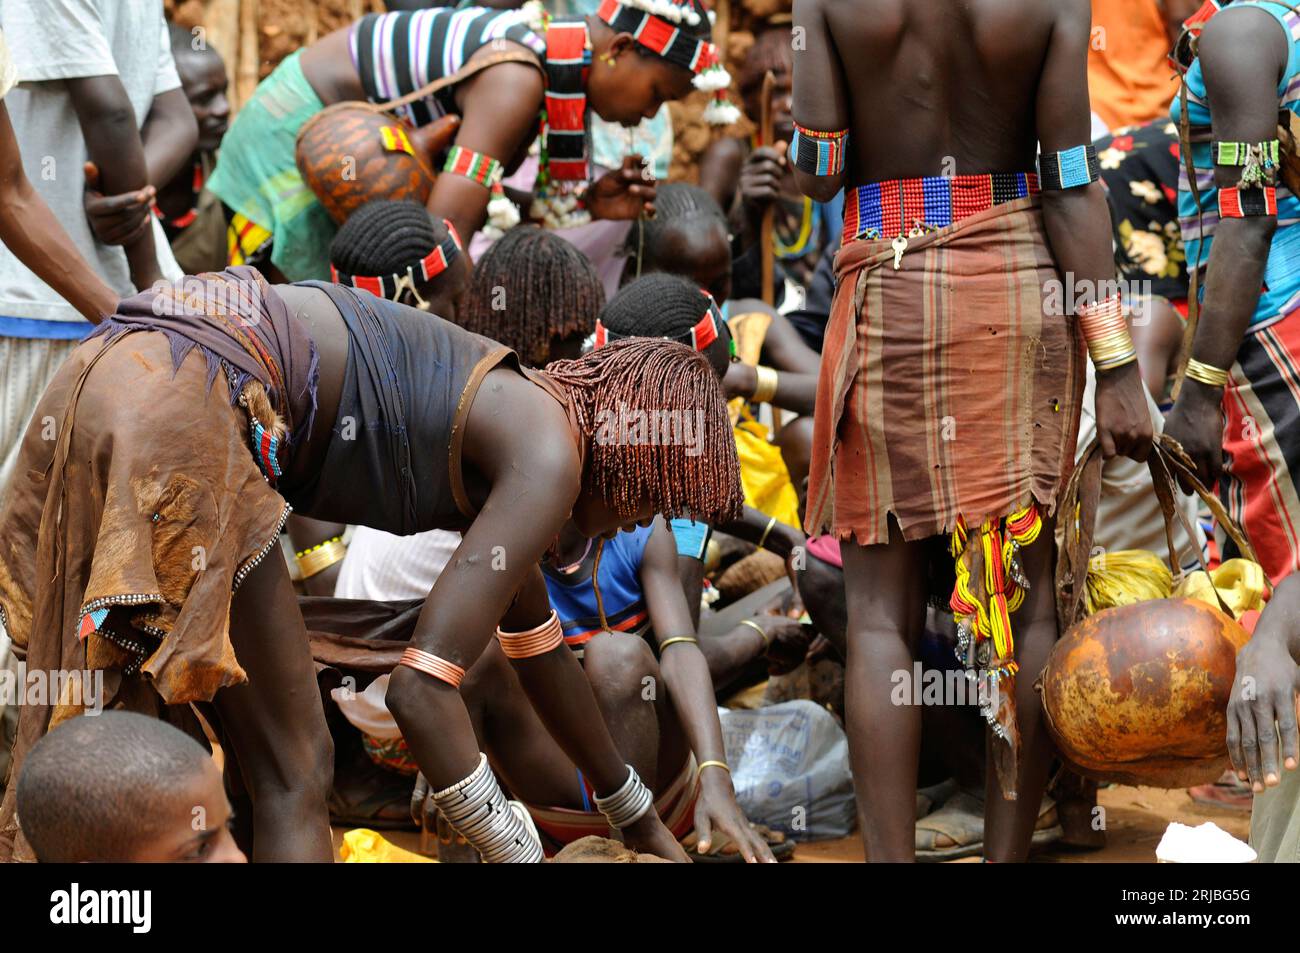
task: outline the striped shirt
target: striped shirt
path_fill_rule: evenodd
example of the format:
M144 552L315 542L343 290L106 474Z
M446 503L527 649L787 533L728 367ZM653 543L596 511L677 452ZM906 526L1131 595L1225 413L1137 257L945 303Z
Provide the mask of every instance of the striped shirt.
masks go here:
M1188 116L1193 138L1192 151L1201 211L1198 216L1197 204L1192 194L1185 164L1180 161L1179 222L1184 241L1189 270L1209 263L1214 235L1220 219L1211 143L1207 134L1211 125L1211 115L1201 63L1198 58L1185 76L1188 90ZM1277 321L1300 308L1300 226L1300 199L1279 182L1277 190L1278 229L1274 235L1264 275L1265 289L1260 297L1250 328L1257 329ZM1300 15L1290 11L1291 2L1279 3L1274 0L1238 0L1230 9L1250 4L1272 14L1286 31L1290 49L1286 70L1278 87L1279 109L1300 114ZM1170 112L1175 123L1181 122L1181 102L1175 98Z
M461 9L442 8L368 15L355 22L350 35L351 58L370 102L387 102L407 94L435 80L454 74L481 48L494 40L503 39L520 44L541 57L545 55L545 40L527 26L520 11L472 7ZM430 97L402 108L398 113L418 127L456 110L453 98L455 87L447 87Z

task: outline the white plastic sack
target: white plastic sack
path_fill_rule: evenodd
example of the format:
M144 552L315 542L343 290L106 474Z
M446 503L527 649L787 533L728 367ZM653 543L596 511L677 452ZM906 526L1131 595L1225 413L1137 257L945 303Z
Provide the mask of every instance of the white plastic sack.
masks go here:
M855 806L846 735L829 711L808 700L793 700L755 710L719 710L725 748L739 805L750 820L783 832L792 839L805 841L831 839L849 835L855 827Z
M385 698L390 676L385 674L375 679L364 691L357 693L345 687L332 688L330 694L347 720L361 732L378 740L387 741L401 737L400 729L386 706Z

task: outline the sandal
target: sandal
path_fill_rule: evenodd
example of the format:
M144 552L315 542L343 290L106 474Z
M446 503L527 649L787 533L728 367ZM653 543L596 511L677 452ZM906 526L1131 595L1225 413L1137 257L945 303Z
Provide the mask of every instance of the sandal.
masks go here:
M733 864L745 862L735 841L723 831L715 829L711 848L709 854L700 854L697 849L698 837L693 829L680 843L692 862L710 864ZM784 835L763 825L751 822L749 826L762 837L778 861L786 861L793 857L795 850L795 843Z
M951 778L937 784L918 789L916 793L916 818L922 818L930 814L949 800L957 790L957 783Z
M965 791L958 791L941 807L917 821L915 850L917 862L940 862L983 854L984 816L985 801ZM1062 828L1058 821L1055 802L1049 797L1044 796L1031 842L1031 847L1043 847L1059 841L1062 835ZM942 837L947 843L939 845Z
M356 772L349 777L337 779L330 792L328 802L331 823L352 828L360 827L375 830L419 830L413 819L410 807L413 778L389 772L375 766L372 772Z

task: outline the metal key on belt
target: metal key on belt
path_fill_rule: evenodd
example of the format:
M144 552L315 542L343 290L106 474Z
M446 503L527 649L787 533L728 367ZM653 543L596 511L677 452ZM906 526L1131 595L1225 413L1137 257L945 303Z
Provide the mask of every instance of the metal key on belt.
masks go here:
M894 251L894 270L901 270L902 258L909 245L909 241L906 236L900 235L891 243Z

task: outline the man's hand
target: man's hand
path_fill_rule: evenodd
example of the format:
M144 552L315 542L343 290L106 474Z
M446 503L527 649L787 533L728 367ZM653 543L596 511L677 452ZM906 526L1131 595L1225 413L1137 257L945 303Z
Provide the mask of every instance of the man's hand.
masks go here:
M1135 361L1124 366L1097 374L1095 401L1095 412L1099 439L1106 460L1121 454L1140 462L1145 461L1150 453L1153 437L1153 428L1138 365Z
M1259 793L1280 782L1278 735L1280 730L1281 754L1286 769L1294 770L1300 762L1300 738L1297 733L1297 690L1300 686L1300 669L1281 640L1257 630L1257 635L1238 653L1235 679L1227 712L1227 744L1230 757L1240 780L1250 780L1253 792Z
M768 207L779 198L783 179L786 173L787 161L784 143L779 142L773 146L758 147L751 152L742 166L738 189L747 219L754 220L758 219Z
M754 366L740 362L733 362L728 367L722 383L725 395L728 400L738 397L749 399L757 387L757 370Z
M1221 391L1192 380L1185 380L1178 399L1165 424L1164 433L1179 443L1194 465L1197 476L1206 488L1213 489L1222 472L1224 422Z
M151 184L131 192L106 196L99 191L99 170L92 161L84 164L85 186L83 204L95 238L104 245L128 245L140 239L151 226L152 207L156 196L156 190Z
M729 774L719 768L710 767L701 773L701 791L695 809L695 829L698 840L697 850L701 854L708 854L711 848L713 830L718 830L730 837L747 863L776 863L775 858L764 839L752 828L736 801Z
M594 183L588 191L587 208L594 219L631 220L643 214L653 218L656 189L655 179L640 155L625 156L622 168L607 173Z
M769 639L766 655L769 674L774 675L788 674L805 661L814 637L799 621L781 616L767 615L756 615L753 621L762 627Z

